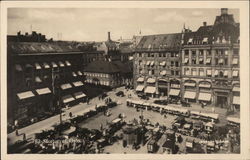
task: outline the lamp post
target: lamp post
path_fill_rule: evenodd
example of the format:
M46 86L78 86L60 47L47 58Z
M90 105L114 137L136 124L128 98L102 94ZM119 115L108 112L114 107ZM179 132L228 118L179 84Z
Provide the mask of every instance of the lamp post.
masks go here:
M58 80L57 82L58 78L59 68L56 70L54 70L53 66L52 69L52 84L53 100L53 106L56 106L55 110L59 108L60 115L59 119L60 117L60 124L62 124L62 113L61 100L60 89L58 89Z

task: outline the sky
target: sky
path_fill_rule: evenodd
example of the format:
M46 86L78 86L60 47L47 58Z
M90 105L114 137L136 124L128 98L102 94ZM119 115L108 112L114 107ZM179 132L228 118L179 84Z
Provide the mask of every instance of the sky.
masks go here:
M107 40L107 32L110 31L112 40L117 40L122 37L122 39L130 39L135 35L139 35L140 30L142 35L162 34L171 33L180 33L184 25L194 31L197 30L206 20L207 25L211 25L215 22L215 17L220 14L220 8L214 9L194 9L152 8L114 8L110 9L106 8L8 8L8 35L15 35L18 31L31 33L32 30L46 35L46 38L75 41L103 41ZM239 9L228 9L229 14L233 14L236 22L239 22ZM57 35L61 34L61 36Z

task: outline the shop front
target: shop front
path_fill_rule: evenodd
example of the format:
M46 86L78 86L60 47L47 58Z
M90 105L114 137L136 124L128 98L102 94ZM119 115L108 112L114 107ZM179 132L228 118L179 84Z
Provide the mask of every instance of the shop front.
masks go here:
M160 96L168 96L168 84L167 80L163 79L159 79L158 82L158 89Z
M156 83L156 79L154 78L148 78L147 81L147 86L144 91L144 93L148 96L152 97L152 98L156 97L156 89L155 85Z
M186 80L184 83L184 93L183 97L186 102L191 102L195 103L196 101L196 82L192 80Z
M207 104L211 104L212 98L212 94L211 83L207 81L201 81L199 84L199 92L198 99L199 103Z

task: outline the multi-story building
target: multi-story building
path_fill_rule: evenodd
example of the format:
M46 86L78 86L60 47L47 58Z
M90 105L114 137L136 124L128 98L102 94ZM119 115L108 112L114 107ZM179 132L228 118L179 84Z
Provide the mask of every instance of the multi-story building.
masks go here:
M211 103L216 106L224 108L227 107L231 107L235 109L239 109L240 102L239 99L240 76L239 64L240 60L239 49L239 24L234 21L233 15L229 14L227 8L221 8L221 16L217 16L213 25L207 25L205 21L198 30L194 32L184 29L182 36L182 90L181 94L183 99L192 102L202 102Z
M136 92L148 94L148 95L153 97L163 95L168 95L176 97L180 97L181 81L180 77L181 75L180 57L181 45L181 36L180 32L175 34L169 34L155 35L143 36L138 44L135 49L134 58L133 70L134 80L134 87Z
M74 43L66 42L8 42L8 64L7 78L8 84L8 115L9 123L12 123L15 119L21 121L27 119L29 120L46 112L53 112L57 110L59 105L69 105L78 103L84 100L85 94L83 81L85 80L83 73L86 55L91 54L99 53L99 51L81 51Z
M113 88L118 87L124 85L131 85L132 77L132 64L128 63L130 62L125 63L118 61L95 61L91 63L84 69L84 74L86 78L85 82L91 84L93 84L101 86L106 86L110 88Z

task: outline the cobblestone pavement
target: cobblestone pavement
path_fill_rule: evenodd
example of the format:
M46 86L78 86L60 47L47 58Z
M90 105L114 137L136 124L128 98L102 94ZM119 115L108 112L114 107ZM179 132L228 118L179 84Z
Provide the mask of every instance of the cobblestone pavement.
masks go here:
M120 88L116 89L107 93L110 98L115 101L118 101L119 105L111 109L111 116L106 116L102 113L98 113L98 115L90 118L79 124L82 127L93 129L100 129L101 124L104 126L109 122L116 118L120 113L124 113L126 117L125 116L125 121L127 122L135 118L139 118L142 113L145 118L150 120L153 124L158 122L160 125L170 126L172 121L176 118L176 116L170 115L164 116L157 112L149 111L144 110L143 112L137 112L135 108L129 107L126 106L126 100L131 93L133 99L139 100L138 96L131 90L126 91L123 86ZM39 132L45 129L50 129L54 124L59 123L59 115L57 115L36 123L26 127L19 130L19 134L26 133L27 138L33 137L35 133ZM69 112L72 112L74 116L79 115L83 113L85 109L93 108L95 105L104 103L104 101L100 100L96 97L90 101L90 103L88 106L86 103L77 105L73 107L66 111L63 117L63 121L69 118ZM147 145L141 146L140 150L132 150L131 146L126 148L123 148L121 141L109 146L105 147L104 152L117 153L147 153ZM210 107L201 108L199 105L193 104L187 109L205 112L212 112ZM224 124L225 122L226 110L219 108L215 108L215 113L220 113L220 123ZM10 143L17 141L18 139L22 139L22 136L16 136L14 132L7 135ZM125 97L118 97L114 94L121 90L125 92ZM165 142L165 138L164 136L157 142L160 147ZM160 148L157 153L163 153L162 148ZM180 149L182 149L185 141L185 138L184 141L180 146ZM156 99L151 99L147 102L152 102ZM175 105L175 107L182 107L179 105Z

